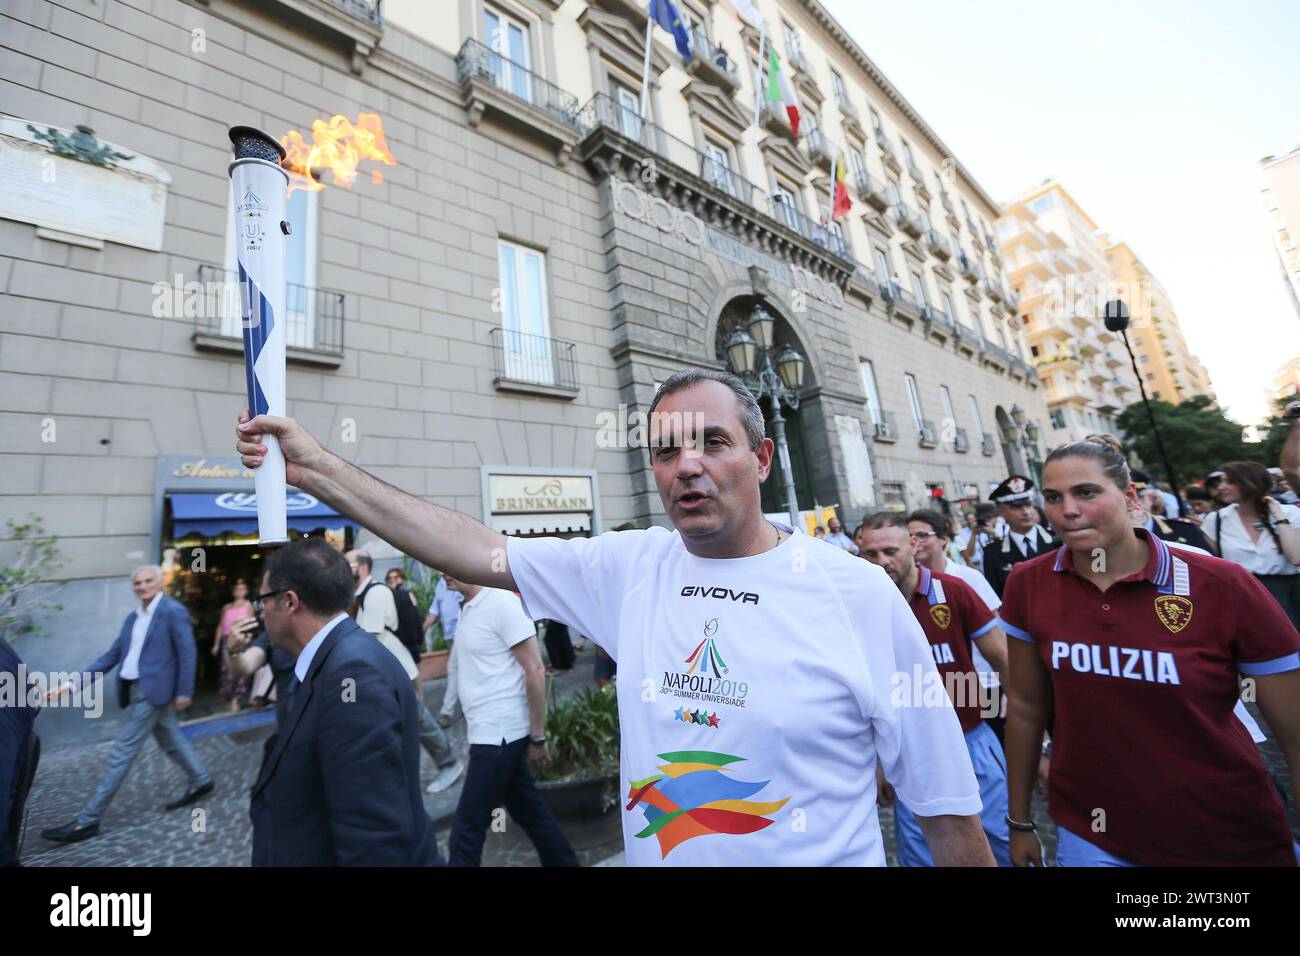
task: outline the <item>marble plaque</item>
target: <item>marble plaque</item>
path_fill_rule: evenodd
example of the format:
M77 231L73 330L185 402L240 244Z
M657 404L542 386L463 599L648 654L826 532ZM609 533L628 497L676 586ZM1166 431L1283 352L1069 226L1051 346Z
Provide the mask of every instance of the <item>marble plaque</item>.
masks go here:
M167 191L172 178L161 166L126 147L103 143L117 152L131 154L131 159L113 159L114 165L105 167L54 153L46 142L38 140L24 119L0 119L0 216L73 236L119 243L155 251L162 249ZM44 131L46 125L32 121L32 125ZM70 136L72 131L58 130Z

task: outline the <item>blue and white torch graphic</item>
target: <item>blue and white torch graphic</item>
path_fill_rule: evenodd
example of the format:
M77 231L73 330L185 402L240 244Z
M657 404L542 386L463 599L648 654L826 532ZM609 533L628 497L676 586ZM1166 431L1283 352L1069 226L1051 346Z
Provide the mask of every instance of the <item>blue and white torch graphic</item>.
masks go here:
M235 157L228 170L235 190L236 238L249 414L286 415L285 243L290 227L285 219L288 176L281 164L287 152L276 140L256 129L239 125L229 130ZM268 449L263 465L254 471L260 545L269 546L287 542L285 461L276 437L267 434L263 439Z

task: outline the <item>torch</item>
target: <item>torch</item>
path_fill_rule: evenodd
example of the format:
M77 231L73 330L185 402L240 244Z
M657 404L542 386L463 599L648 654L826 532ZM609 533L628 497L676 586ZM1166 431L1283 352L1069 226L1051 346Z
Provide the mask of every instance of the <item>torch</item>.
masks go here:
M286 415L285 240L291 228L285 219L288 176L281 164L287 152L276 140L256 129L238 125L229 130L235 158L227 169L235 190L236 238L248 405L251 415ZM268 450L263 463L254 473L260 545L269 546L287 543L286 475L284 458L276 436L266 435L262 438Z

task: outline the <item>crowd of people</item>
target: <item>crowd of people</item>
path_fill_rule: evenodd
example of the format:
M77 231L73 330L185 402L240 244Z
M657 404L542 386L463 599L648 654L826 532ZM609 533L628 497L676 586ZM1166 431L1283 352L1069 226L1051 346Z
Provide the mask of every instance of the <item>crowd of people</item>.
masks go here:
M629 865L883 865L886 855L876 806L894 803L899 860L905 865L1043 865L1030 798L1041 788L1058 833L1057 865L1296 865L1298 849L1286 817L1286 793L1256 744L1262 734L1241 699L1257 705L1295 777L1300 768L1300 636L1295 625L1300 510L1287 499L1300 471L1300 423L1293 427L1279 476L1252 462L1226 462L1180 500L1131 468L1116 440L1099 435L1052 450L1036 483L1014 474L956 521L935 509L871 514L848 536L837 520L815 538L763 517L760 490L775 458L758 405L742 381L726 373L690 368L663 382L649 412L670 423L648 451L670 528L629 529L581 539L507 538L470 517L405 493L327 451L293 419L240 416L235 446L249 468L261 467L272 434L286 458L289 480L440 573L461 602L436 603L428 615L454 624L458 702L435 719L425 708L403 633L402 581L380 588L363 551L342 555L321 539L297 540L270 555L259 594L221 623L215 642L236 681L269 666L284 706L251 795L255 865L441 863L418 781L421 749L441 768L436 782L466 774L448 851L453 865L477 865L493 810L502 807L527 831L545 865L574 865L574 853L539 798L529 769L546 761L544 674L534 621L553 621L618 662L624 842ZM90 837L149 731L189 777L178 807L209 793L214 783L175 726L192 692L194 646L185 621L160 593L158 569L142 568L133 581L141 606L91 672L115 668L130 715L95 794L74 822L44 833L52 841ZM448 758L443 726L459 704L469 727L469 765ZM168 638L154 640L154 621L167 622Z

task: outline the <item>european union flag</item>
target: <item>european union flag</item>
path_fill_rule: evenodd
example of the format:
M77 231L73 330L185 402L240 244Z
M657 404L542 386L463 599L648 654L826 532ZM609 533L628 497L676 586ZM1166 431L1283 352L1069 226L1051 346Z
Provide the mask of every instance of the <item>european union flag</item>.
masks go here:
M692 58L691 37L679 12L671 0L651 0L649 15L663 29L673 35L676 47L683 59L688 61Z

